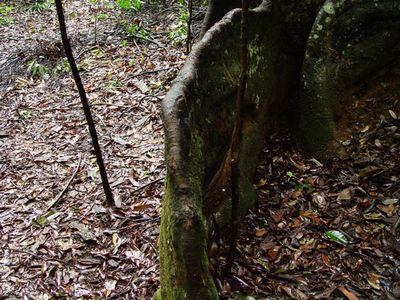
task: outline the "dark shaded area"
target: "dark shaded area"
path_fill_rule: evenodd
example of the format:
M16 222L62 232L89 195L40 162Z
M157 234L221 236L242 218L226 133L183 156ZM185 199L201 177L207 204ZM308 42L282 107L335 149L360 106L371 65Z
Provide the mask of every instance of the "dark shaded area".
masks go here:
M256 298L279 299L308 299L345 298L346 294L361 299L396 299L400 297L399 275L400 233L399 184L400 172L398 154L400 146L399 119L393 117L388 110L400 112L400 81L389 77L367 88L357 94L350 105L351 109L341 135L345 152L343 157L323 166L286 146L290 141L287 132L280 132L271 136L261 156L256 178L258 204L243 220L234 276L228 279L216 276L222 299L233 297L239 292ZM226 248L215 243L210 260L218 275L224 262ZM337 243L326 236L328 230L337 230L343 233L348 242L344 244Z

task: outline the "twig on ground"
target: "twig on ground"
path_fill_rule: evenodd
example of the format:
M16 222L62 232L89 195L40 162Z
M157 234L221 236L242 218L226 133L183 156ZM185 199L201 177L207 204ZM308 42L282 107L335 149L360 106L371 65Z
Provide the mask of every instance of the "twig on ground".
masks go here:
M397 229L400 225L400 216L398 216L398 217L392 228L393 235L394 234L396 234Z
M84 54L91 51L96 49L99 48L99 45L96 44L95 46L87 48L88 49L85 49L79 53L76 57L76 59L78 59Z
M145 55L148 59L149 57L150 56L142 51L142 50L138 45L135 39L133 39L133 43L134 43L136 48L139 52L143 59L144 57Z
M163 71L167 71L171 69L169 68L160 68L162 69L149 70L143 71L139 73L135 74L132 75L127 78L130 79L140 76L148 74L161 72Z
M139 192L151 185L161 181L165 178L164 177L160 177L162 178L159 178L148 183L138 188L132 192L134 194Z
M143 40L150 43L157 45L158 49L159 48L163 47L157 42L151 39L138 35L136 35L132 34L131 37Z
M114 206L115 204L112 193L109 183L106 170L102 156L100 145L98 139L97 133L94 122L86 92L82 82L76 62L75 58L74 58L71 45L68 36L67 32L65 19L64 12L61 0L55 0L56 8L59 24L62 42L64 47L65 51L77 89L81 100L82 106L84 112L92 142L95 154L101 177L107 205Z
M49 257L44 257L36 254L30 251L20 249L12 248L7 248L11 251L13 251L29 255L31 255L31 256L44 261L48 261L51 260L56 261L62 264L63 264L72 265L64 259L61 259Z
M60 201L60 200L70 185L73 179L76 175L80 167L82 158L80 154L77 166L74 172L67 183L62 191L58 194L56 198L49 202L47 209L48 210L51 208Z

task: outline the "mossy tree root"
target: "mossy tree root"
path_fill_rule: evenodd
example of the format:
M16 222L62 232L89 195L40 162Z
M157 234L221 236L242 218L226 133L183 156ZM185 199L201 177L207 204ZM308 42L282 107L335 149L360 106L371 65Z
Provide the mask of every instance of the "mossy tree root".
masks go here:
M400 52L400 3L395 0L359 0L339 1L327 0L320 9L308 39L303 66L300 99L298 106L298 130L295 135L298 144L304 152L323 160L327 160L336 155L339 145L335 140L335 125L342 108L347 106L349 102L349 92L365 80L370 80L388 70L388 66L399 62Z

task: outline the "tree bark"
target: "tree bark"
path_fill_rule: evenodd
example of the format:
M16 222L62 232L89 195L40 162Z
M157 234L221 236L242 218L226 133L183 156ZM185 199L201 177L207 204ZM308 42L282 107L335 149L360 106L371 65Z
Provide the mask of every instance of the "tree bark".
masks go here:
M311 0L307 1L281 0L271 4L266 0L256 9L249 10L248 37L248 79L245 98L239 160L239 214L243 215L255 202L256 196L252 182L258 155L264 144L264 138L273 132L282 119L291 124L293 138L305 152L324 159L330 144L335 138L335 115L338 109L338 95L346 94L345 83L358 84L370 75L399 62L400 22L400 4L394 0L362 0L333 1ZM207 31L201 41L194 46L183 68L163 101L162 112L165 135L165 150L167 173L160 234L161 286L154 298L163 300L198 299L218 299L218 293L208 268L207 245L209 232L212 227L210 220L214 217L222 228L229 223L231 215L231 184L229 163L231 156L230 146L235 116L235 98L240 67L239 60L239 43L240 9L233 9ZM207 28L229 9L219 6L219 13L209 12L214 15Z
M201 39L207 31L207 30L211 28L211 26L218 22L220 20L221 20L224 15L231 10L240 6L240 0L209 0L209 3L205 18L204 19L200 35Z
M186 63L163 102L163 119L165 132L167 176L162 216L160 247L161 275L161 288L155 297L159 299L219 299L211 274L208 269L207 242L211 214L215 214L219 222L226 224L230 221L230 184L229 180L230 168L219 173L223 183L216 188L209 187L230 147L235 114L235 102L239 72L239 50L236 46L239 42L240 8L232 11L208 31L204 37L193 49ZM249 57L248 82L245 98L241 151L239 159L240 174L239 183L239 209L241 215L254 204L256 197L252 182L258 155L263 146L263 139L272 128L274 124L265 120L275 120L274 116L282 105L288 88L287 84L294 73L293 66L301 66L292 56L288 56L283 49L287 46L287 41L280 31L280 27L275 26L269 6L266 2L257 9L249 11Z
M317 157L321 160L328 160L335 156L341 145L336 141L336 124L340 118L342 109L349 104L350 91L367 80L372 80L390 70L392 66L399 62L400 52L400 2L392 0L356 0L340 2L330 0L325 2L318 14L308 39L302 70L300 97L296 110L298 114L297 127L294 136L300 149L308 155Z

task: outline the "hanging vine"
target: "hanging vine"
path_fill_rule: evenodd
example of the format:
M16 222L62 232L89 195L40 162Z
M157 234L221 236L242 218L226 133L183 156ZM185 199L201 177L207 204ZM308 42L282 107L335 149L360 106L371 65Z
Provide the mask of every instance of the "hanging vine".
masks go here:
M242 0L241 22L240 29L240 75L238 83L238 88L235 106L236 107L235 111L236 115L234 127L232 135L231 154L232 152L231 161L231 196L232 200L231 219L231 232L230 249L228 254L225 272L226 274L230 273L233 264L235 253L238 236L239 216L239 183L240 173L239 160L241 148L243 123L243 110L246 87L247 80L248 58L248 53L247 49L248 43L247 25L248 21L248 11L249 7L248 0Z

